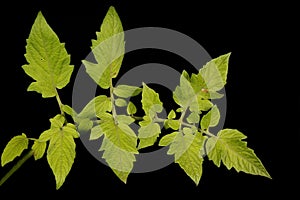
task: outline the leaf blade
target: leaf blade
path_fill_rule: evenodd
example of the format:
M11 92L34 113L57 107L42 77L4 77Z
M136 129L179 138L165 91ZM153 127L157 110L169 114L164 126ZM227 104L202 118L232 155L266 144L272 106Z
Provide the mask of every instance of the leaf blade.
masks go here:
M136 153L126 151L126 150L122 149L117 146L106 137L105 137L99 150L100 151L104 151L102 158L104 158L110 167L113 171L118 177L121 180L126 184L127 178L133 168L133 163L136 161L135 156Z
M213 146L208 154L209 161L211 160L219 167L221 162L229 169L234 168L237 172L242 171L249 174L255 175L259 175L264 176L268 178L271 178L270 174L267 171L260 160L256 155L253 150L248 147L246 142L241 140L247 137L236 129L224 129L219 132L217 138L209 138L208 140L209 146Z
M86 71L89 75L98 85L104 89L108 89L110 86L110 82L111 78L115 78L118 74L121 66L124 55L125 49L124 34L122 24L120 19L114 7L112 5L108 11L102 23L100 28L100 32L96 32L97 38L96 40L92 40L92 50L97 63L92 63L88 61L83 61L84 66L85 64Z
M42 94L42 98L54 97L56 94L56 88L61 89L69 83L71 75L73 71L74 66L70 64L70 57L65 49L64 44L60 42L58 37L48 24L45 19L41 12L39 12L32 27L31 31L27 40L26 51L25 57L28 63L22 66L25 73L35 80L28 88L28 91L35 91Z
M44 154L46 149L46 142L41 142L37 140L36 140L33 145L32 147L34 159L37 160L43 157Z
M8 163L12 161L17 157L21 155L24 150L28 148L28 139L27 137L23 132L22 135L19 135L12 138L5 147L1 156L1 163L2 167Z

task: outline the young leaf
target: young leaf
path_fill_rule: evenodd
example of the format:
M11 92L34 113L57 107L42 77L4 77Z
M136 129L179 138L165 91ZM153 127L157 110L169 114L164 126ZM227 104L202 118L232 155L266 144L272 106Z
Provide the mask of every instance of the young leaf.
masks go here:
M202 150L203 142L205 137L203 137L198 131L195 135L191 134L187 134L183 135L179 132L174 138L167 153L170 155L174 154L175 158L175 162L179 164L179 165L185 172L195 183L197 186L199 182L202 175L202 167L203 159L200 153L201 148Z
M201 121L200 125L201 123L201 128L204 130L210 128L208 127L213 127L217 125L219 122L220 117L220 113L218 108L217 105L214 105L208 113L202 117Z
M174 110L171 110L167 117L168 119L172 119L176 118L176 112L175 114Z
M135 156L133 152L129 152L125 150L120 148L117 146L106 137L105 137L99 151L104 151L102 158L104 158L110 167L119 178L125 183L126 183L128 175L129 175L133 167L133 164L136 160Z
M137 109L135 105L130 101L129 102L127 108L127 113L128 115L132 115L136 113L137 111Z
M142 90L143 89L135 86L121 85L119 85L113 89L113 92L116 96L124 98L128 98L130 97L137 96Z
M235 168L237 172L242 171L249 174L265 176L266 177L271 178L271 177L259 159L255 154L253 150L247 147L247 143L241 140L247 137L236 129L225 129L220 131L216 137L212 137L207 140L208 151L208 158L213 161L216 166L220 167L221 161L228 169Z
M138 147L138 149L144 148L152 145L156 142L157 138L161 132L161 129L158 123L153 123L153 122L145 126L141 126L139 130L137 131L139 132L138 137L140 140Z
M123 107L127 106L127 103L125 99L117 98L119 99L115 99L115 105L119 107Z
M145 114L151 117L151 118L154 117L155 114L158 113L162 112L163 107L161 106L163 105L159 98L159 94L149 87L144 83L143 82L142 98L141 103L142 101L142 107L145 112Z
M26 73L35 80L28 88L28 91L35 91L42 94L42 97L46 98L49 97L54 97L56 94L56 88L61 89L69 83L72 72L74 67L70 63L70 57L67 52L65 48L63 43L60 43L59 39L55 33L47 23L41 12L39 12L32 27L29 37L27 40L26 51L25 55L26 59L29 64L23 65L22 67Z
M118 15L114 7L111 6L108 11L102 23L100 32L96 32L97 39L92 41L92 51L97 62L96 64L86 60L82 61L86 68L86 71L89 75L98 85L104 89L110 88L110 82L111 78L115 78L118 74L121 66L124 55L125 49L124 34L122 24Z
M46 142L40 142L39 140L35 140L37 141L34 141L34 143L32 147L34 159L37 160L43 157L44 154L46 149Z
M17 157L21 155L24 150L28 148L28 139L27 137L23 132L22 135L19 135L12 138L8 143L3 151L1 158L1 163L2 167L8 163L12 161Z
M96 140L100 138L103 134L103 132L100 126L101 125L96 125L98 126L94 126L92 129L91 127L91 131L89 140Z

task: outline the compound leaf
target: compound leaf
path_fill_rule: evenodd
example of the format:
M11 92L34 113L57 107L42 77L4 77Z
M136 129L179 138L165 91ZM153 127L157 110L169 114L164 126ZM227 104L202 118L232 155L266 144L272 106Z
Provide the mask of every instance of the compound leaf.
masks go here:
M63 43L60 43L59 39L55 33L47 23L41 12L39 12L32 27L29 37L27 40L26 51L25 56L28 64L22 66L26 74L33 78L36 82L31 83L28 88L28 91L35 91L42 94L42 97L46 98L49 97L54 97L56 94L56 88L61 89L69 83L72 72L74 67L70 63L70 57L67 52L65 48Z
M1 158L1 165L3 166L12 161L17 157L21 155L24 150L28 148L28 139L27 137L23 132L22 135L19 135L12 138L8 143L3 151Z
M247 146L247 142L241 141L247 137L236 129L225 129L220 131L216 137L212 137L207 140L208 152L208 158L213 161L216 166L220 167L221 160L225 166L229 169L234 168L237 172L242 171L249 174L265 176L266 177L271 178L271 177L263 165L259 158L255 155L254 151Z

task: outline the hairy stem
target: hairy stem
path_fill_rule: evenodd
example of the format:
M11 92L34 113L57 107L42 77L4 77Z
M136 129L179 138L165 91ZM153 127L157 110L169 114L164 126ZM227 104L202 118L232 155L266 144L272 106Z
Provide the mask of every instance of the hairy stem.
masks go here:
M27 161L32 155L33 157L33 152L32 150L30 151L26 154L11 168L9 172L5 174L5 175L0 181L0 186L11 176L23 165L25 161Z

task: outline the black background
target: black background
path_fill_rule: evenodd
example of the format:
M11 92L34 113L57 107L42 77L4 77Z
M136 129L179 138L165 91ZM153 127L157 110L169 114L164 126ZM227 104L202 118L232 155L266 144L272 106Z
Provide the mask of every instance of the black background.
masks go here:
M203 173L200 183L197 188L176 163L155 172L140 174L131 174L126 185L121 182L108 167L94 159L77 139L77 157L70 173L61 189L56 192L54 178L45 157L37 162L30 158L0 189L0 197L7 195L20 195L33 198L42 194L48 197L60 197L65 196L86 198L91 197L99 198L120 196L122 198L165 198L183 196L187 198L222 197L229 198L250 197L274 197L280 194L291 196L295 191L299 174L295 156L299 143L299 128L295 128L299 119L299 93L291 88L300 84L293 71L299 66L293 47L297 47L297 41L293 40L296 14L293 10L293 5L270 4L264 5L254 2L229 4L210 1L210 3L191 3L187 1L151 1L78 1L63 5L62 2L46 1L28 1L22 4L12 2L1 6L1 105L0 151L2 152L6 144L13 136L24 132L30 137L37 137L41 132L49 127L49 119L59 112L55 98L42 99L40 94L25 91L32 80L20 67L27 62L24 57L26 40L38 11L42 11L48 23L66 46L67 51L71 54L71 62L77 70L90 50L90 46L110 5L115 7L122 21L124 29L152 26L173 29L192 37L204 47L213 58L232 51L226 88L227 102L227 115L224 127L238 129L247 135L248 146L254 150L273 178L272 180L262 177L229 171L223 166L217 168L209 161L204 162ZM124 65L129 67L149 62L159 62L175 67L187 63L175 55L163 54L158 51L133 52L124 59ZM63 103L71 105L72 79L70 84L60 92ZM0 176L4 175L13 165L9 164L0 169ZM123 67L120 74L127 72Z

